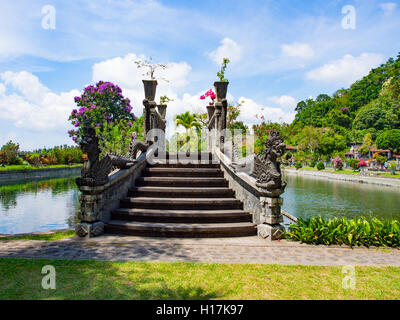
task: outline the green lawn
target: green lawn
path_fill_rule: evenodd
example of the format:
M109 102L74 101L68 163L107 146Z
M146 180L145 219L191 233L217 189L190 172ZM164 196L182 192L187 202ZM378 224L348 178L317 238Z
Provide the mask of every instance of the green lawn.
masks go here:
M45 169L53 168L57 168L76 167L80 167L83 165L81 164L76 164L72 165L50 165L40 166L22 165L16 165L0 166L0 171L7 171L26 170Z
M229 299L375 299L400 299L400 267L356 267L356 289L342 289L343 272L341 267L309 266L218 264L190 263L121 262L108 262L92 261L0 258L0 299ZM41 286L42 277L41 270L44 265L53 265L56 271L56 290L44 290Z
M62 231L54 232L47 234L30 235L26 236L12 237L14 236L6 237L0 237L0 241L3 240L38 240L53 241L62 239L72 237L76 234L74 230L68 230L66 231Z

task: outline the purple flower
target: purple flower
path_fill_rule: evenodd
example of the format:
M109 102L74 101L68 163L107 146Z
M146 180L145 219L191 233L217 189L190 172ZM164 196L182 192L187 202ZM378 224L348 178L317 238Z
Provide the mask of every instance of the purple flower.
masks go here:
M133 133L132 136L133 139L137 139L137 137L135 133Z
M77 103L81 98L79 96L75 96L74 99L75 103Z

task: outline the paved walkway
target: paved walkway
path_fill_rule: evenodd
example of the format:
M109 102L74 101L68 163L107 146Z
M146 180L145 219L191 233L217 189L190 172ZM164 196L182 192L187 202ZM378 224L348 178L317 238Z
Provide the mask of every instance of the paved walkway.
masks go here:
M71 238L55 241L24 241L20 240L0 241L0 257L52 258L59 259L87 259L121 261L177 261L219 263L242 263L302 265L358 265L381 266L400 266L400 249L364 248L354 248L331 246L313 246L294 242L282 241L269 242L257 237L198 239L156 238L113 236L107 235L98 238L86 239Z

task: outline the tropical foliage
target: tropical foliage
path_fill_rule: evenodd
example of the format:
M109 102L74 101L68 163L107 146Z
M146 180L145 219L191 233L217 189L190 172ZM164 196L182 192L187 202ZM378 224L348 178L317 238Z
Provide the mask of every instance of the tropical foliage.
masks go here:
M395 219L387 220L381 220L377 218L366 218L362 217L353 219L341 218L325 219L322 217L314 217L306 220L299 219L296 224L289 225L289 229L285 235L286 239L298 241L305 243L317 245L321 244L326 245L338 245L361 246L375 246L400 247L400 225L399 221Z

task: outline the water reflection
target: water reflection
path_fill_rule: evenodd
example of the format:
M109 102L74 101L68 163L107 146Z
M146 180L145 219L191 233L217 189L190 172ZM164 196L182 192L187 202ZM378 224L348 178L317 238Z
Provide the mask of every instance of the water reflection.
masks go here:
M363 216L376 216L381 218L400 217L400 189L396 188L374 185L323 179L315 177L308 177L293 175L285 175L285 180L289 183L283 195L284 201L283 209L297 217L301 217L305 218L313 216L320 215L327 217L342 216L350 217Z
M72 227L75 222L76 212L79 206L78 195L78 191L75 182L75 178L64 178L18 182L7 183L0 186L0 233L6 234L10 234L51 230Z

